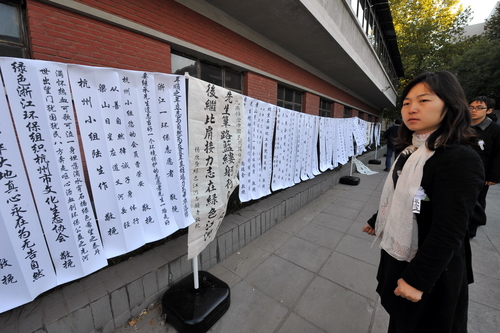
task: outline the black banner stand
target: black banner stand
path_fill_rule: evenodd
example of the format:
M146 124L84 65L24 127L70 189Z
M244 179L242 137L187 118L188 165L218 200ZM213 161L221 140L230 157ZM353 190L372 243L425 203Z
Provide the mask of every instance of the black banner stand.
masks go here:
M198 256L193 259L193 273L182 279L167 290L164 294L162 300L162 308L163 312L167 317L167 321L180 333L203 333L208 331L229 308L230 304L230 289L228 285L208 272L202 271L198 271Z
M379 165L381 164L381 161L377 159L377 151L378 153L376 142L375 144L375 149L376 147L375 154L375 159L372 159L368 161L368 164L372 164Z
M345 184L348 185L357 185L360 183L360 179L361 178L352 176L353 168L353 163L354 165L353 159L355 159L355 155L352 157L351 158L350 175L348 176L344 176L339 179L339 183Z

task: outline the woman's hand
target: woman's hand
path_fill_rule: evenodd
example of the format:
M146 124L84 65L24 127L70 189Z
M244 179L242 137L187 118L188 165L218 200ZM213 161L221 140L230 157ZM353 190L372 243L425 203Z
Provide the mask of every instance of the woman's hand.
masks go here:
M363 227L362 231L365 232L370 235L375 236L375 229L373 228L368 224L367 224Z
M407 283L401 278L397 281L398 287L394 290L394 294L401 297L413 302L417 302L421 300L423 293L423 292L413 287Z

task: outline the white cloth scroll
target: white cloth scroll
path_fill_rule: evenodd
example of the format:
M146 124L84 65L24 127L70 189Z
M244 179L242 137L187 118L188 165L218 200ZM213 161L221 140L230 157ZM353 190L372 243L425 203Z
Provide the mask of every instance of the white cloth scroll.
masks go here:
M295 126L294 130L297 134L294 144L295 150L294 181L296 184L301 182L302 170L304 167L305 162L304 153L305 152L303 143L305 135L306 135L305 131L305 127L304 123L306 118L304 113L296 112L295 119Z
M195 222L189 226L188 243L188 259L194 258L213 240L225 214L229 197L239 182L237 177L239 168L243 157L243 149L245 145L245 135L243 131L245 118L242 95L200 80L189 77L188 117L189 121L189 155L191 168L192 210Z
M375 174L379 173L370 169L360 161L354 156L352 158L352 162L355 164L356 168L356 169L359 173L369 175Z
M291 153L291 141L290 141L292 132L290 126L290 111L281 107L277 107L276 125L276 129L274 145L273 167L272 174L272 180L271 185L272 191L276 191L288 187L287 180L291 166L290 151Z
M140 221L139 208L135 198L134 182L129 149L127 141L125 122L123 114L123 102L121 97L119 75L115 70L106 68L97 68L72 65L68 68L79 124L95 205L99 226L107 257L111 258L133 250L145 244L144 234Z
M314 178L315 175L319 173L317 166L317 157L318 159L317 150L318 124L319 117L307 114L302 114L302 121L300 129L300 148L301 154L297 156L297 160L302 159L300 174L300 179L304 181L310 179Z
M332 118L321 117L320 121L319 136L319 151L320 149L319 158L319 169L323 172L329 169L332 165L332 157L329 153L329 149L331 146L330 137L331 139L331 133L329 133L330 129L329 125L330 125L329 119Z
M311 132L311 125L312 127L311 120L314 117L308 114L304 114L304 125L302 128L303 135L301 137L301 142L303 154L302 157L304 159L303 164L301 170L301 179L304 181L312 178L311 165L311 153L310 149L312 137Z
M85 184L71 98L66 65L56 63L22 59L2 58L0 62L3 77L29 179L46 239L56 271L58 285L87 275L107 265L92 208Z
M356 118L345 118L343 123L344 129L344 141L346 148L346 152L348 157L354 156L356 152L355 153L354 146L354 132L356 131L357 127L357 122Z
M132 206L139 216L138 222L143 230L144 242L151 242L159 239L168 232L163 232L164 216L162 210L162 204L156 190L157 182L152 171L153 167L150 161L150 156L145 132L147 126L141 123L141 112L139 100L143 100L142 89L142 72L118 70L120 85L120 90L123 106L123 121L125 124L128 149L126 153L128 157L130 169L132 189L136 202L135 206ZM94 191L99 190L96 187Z
M328 169L332 169L336 167L335 155L334 154L336 141L335 132L335 127L334 118L327 118L326 121L326 129L323 134L324 138L326 142L327 160L328 164L327 162ZM323 170L324 171L327 169Z
M259 114L262 118L258 123L259 126L262 126L260 130L262 131L262 147L257 146L255 148L262 151L262 161L259 179L259 199L272 193L271 192L272 165L273 145L273 138L275 131L276 107L277 106L267 103L260 102L261 107Z
M24 169L12 122L5 96L2 90L0 94L0 112L1 116L0 127L0 281L0 293L2 297L0 304L0 313L6 311L33 300L38 295L56 286L57 281L48 250Z
M318 151L319 137L319 133L320 121L321 117L317 116L313 116L312 127L313 125L312 132L312 136L310 149L311 151L311 160L312 164L311 167L312 175L313 177L318 175L321 173L319 169L319 158Z
M251 184L251 196L253 200L259 199L262 197L261 192L261 183L262 171L263 157L262 153L263 137L263 126L266 102L259 101L256 103L254 103L253 114L252 137L252 153L251 176L252 179Z
M161 148L162 137L161 132L161 126L156 102L157 98L156 91L155 75L147 72L138 73L133 71L133 80L138 103L137 112L140 121L142 143L145 150L147 162L146 167L147 178L145 179L153 189L155 209L159 215L159 223L150 223L147 221L144 225L148 237L147 242L162 239L178 230L178 226L172 213L169 203L169 190L163 152Z
M351 117L352 123L352 131L356 144L356 148L355 155L360 155L366 150L365 146L367 143L366 130L364 121L356 117L352 118Z
M169 200L172 213L179 228L185 228L194 222L190 209L189 164L187 153L188 149L187 144L186 84L184 76L161 74L155 74L155 81L157 98L156 98L158 114L160 125L160 132L161 140L160 145L165 168L169 191L168 202Z
M246 126L244 129L246 136L246 146L244 150L244 154L239 171L239 178L240 182L239 189L239 198L241 202L247 202L252 200L252 196L251 192L252 186L252 154L253 130L254 104L258 103L258 101L250 97L244 96L243 101L245 112L246 122Z
M380 139L381 127L381 123L374 123L374 129L373 133L374 137L374 141L376 145L376 146L380 146Z
M273 191L294 186L295 170L297 150L297 139L299 134L296 130L297 117L299 113L295 111L279 107L278 106L277 110L275 142L272 183L272 187Z

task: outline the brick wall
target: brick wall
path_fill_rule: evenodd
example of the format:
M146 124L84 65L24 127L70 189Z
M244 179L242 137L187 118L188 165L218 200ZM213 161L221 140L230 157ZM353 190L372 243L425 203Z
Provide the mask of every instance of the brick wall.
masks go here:
M166 43L73 13L33 0L27 1L32 58L82 64L171 73L170 46ZM125 1L117 0L80 0L79 2L158 31L228 57L283 79L311 89L371 113L378 114L377 110L301 68L220 25L172 0L152 0L148 1L134 0ZM273 91L263 91L272 85L268 82L264 87L248 87L249 95L275 104L275 95ZM248 82L252 82L253 77L247 77Z
M250 97L269 103L276 105L277 101L277 92L278 86L277 82L273 80L257 74L251 72L247 72L243 78L243 83L244 89L243 94Z
M338 103L333 103L333 117L336 118L343 118L344 106L342 104Z
M87 65L160 72L171 73L170 45L108 24L35 1L27 1L27 15L31 53L33 59L54 61Z
M302 111L305 113L313 115L318 115L319 113L319 109L320 97L311 93L307 92L303 94L302 107Z

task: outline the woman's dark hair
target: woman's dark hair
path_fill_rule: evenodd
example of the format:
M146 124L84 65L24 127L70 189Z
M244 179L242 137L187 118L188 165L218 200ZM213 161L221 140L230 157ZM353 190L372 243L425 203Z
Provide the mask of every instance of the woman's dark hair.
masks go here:
M474 132L471 127L471 117L466 98L463 89L455 76L450 71L436 71L422 74L414 78L404 89L401 96L401 105L411 89L418 84L422 83L442 100L445 105L443 110L444 116L440 126L435 132L431 134L427 141L427 148L431 150L436 150L436 140L439 136L438 146L444 146L461 143L470 144L474 144L475 136ZM403 123L399 130L399 134L396 145L397 149L403 149L412 144L412 140L413 132Z

